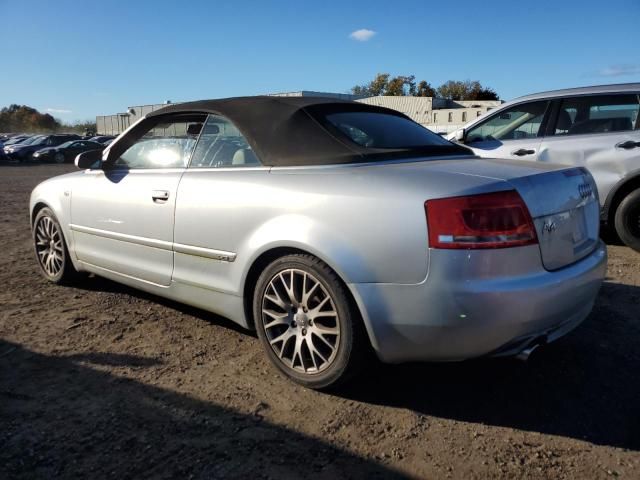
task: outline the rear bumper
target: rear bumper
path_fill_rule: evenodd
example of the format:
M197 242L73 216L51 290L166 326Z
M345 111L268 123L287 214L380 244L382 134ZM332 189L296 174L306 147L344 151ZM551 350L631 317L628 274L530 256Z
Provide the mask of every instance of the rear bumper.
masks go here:
M390 284L349 284L362 313L373 346L382 361L393 363L412 361L453 361L488 355L513 355L535 337L545 336L549 342L555 340L580 324L590 312L606 272L607 253L604 243L600 242L595 250L577 263L552 272L545 270L541 264L538 246L528 246L515 249L475 251L451 250L430 250L429 274L423 283L410 285Z

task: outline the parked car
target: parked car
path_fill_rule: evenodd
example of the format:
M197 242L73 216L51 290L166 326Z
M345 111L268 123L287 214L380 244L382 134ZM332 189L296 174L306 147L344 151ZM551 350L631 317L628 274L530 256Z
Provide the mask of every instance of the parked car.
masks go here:
M52 135L41 135L22 143L5 148L5 152L10 159L22 162L30 160L33 154L37 151L47 147L57 146L68 141L79 139L79 136L74 134L56 134Z
M15 152L25 147L26 146L40 142L43 139L44 135L34 135L15 143L9 144L9 142L3 147L3 151L7 156L8 158Z
M533 160L543 163L555 163L587 167L592 174L598 187L602 222L614 227L620 238L633 249L640 252L640 115L640 83L631 84L609 85L544 92L519 98L504 104L482 117L467 124L463 129L453 133L449 138L465 144L481 157Z
M112 140L116 138L115 136L108 135L105 135L101 136L95 136L90 139L91 140L102 144L108 141Z
M594 181L586 169L476 158L468 148L450 143L396 111L353 102L319 98L250 97L174 104L146 115L103 151L82 152L75 160L81 171L47 180L35 188L29 201L36 257L45 279L58 283L71 281L78 272L91 272L137 288L215 312L256 331L270 361L292 379L308 387L323 388L344 382L365 364L367 349L372 349L383 362L452 361L484 356L528 355L532 348L559 338L581 323L591 310L606 269L606 248L599 238L599 210Z
M97 142L86 140L72 140L54 147L47 147L37 151L33 155L34 159L45 162L53 162L58 163L73 162L76 156L80 153L91 150L103 150L105 146Z
M33 137L30 135L18 135L8 139L4 142L4 146L8 146L22 143Z

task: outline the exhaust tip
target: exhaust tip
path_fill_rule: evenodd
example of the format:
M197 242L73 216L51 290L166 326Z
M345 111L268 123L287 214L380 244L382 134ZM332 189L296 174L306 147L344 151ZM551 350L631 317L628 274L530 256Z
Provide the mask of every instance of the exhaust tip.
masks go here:
M523 350L519 353L516 355L516 359L521 361L523 362L527 362L530 356L539 346L539 344L535 344Z
M516 359L521 360L519 361L527 362L532 353L536 350L541 346L547 344L547 338L545 334L536 338L528 344L528 346L521 351L516 355Z

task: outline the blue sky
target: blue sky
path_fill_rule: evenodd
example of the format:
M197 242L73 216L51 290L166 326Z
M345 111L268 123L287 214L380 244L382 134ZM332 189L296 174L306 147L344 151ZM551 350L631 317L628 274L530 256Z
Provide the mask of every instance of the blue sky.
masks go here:
M640 56L637 39L640 11L640 0L576 1L479 1L453 0L401 2L381 1L215 1L134 1L0 0L0 50L3 66L0 75L0 107L14 103L27 104L67 121L90 119L97 115L124 111L129 105L300 90L347 92L354 84L367 82L378 72L416 76L436 86L449 79L476 79L496 90L503 99L543 90L584 85L640 81ZM351 38L350 33L363 29L367 31Z

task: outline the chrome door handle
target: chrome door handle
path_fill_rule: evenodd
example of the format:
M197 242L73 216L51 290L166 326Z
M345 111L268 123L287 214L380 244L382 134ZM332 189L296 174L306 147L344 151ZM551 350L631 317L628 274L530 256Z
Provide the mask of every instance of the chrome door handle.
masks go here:
M638 147L640 147L640 142L636 142L631 140L628 141L616 144L616 147L624 149L632 149Z
M154 202L163 202L168 200L171 193L167 190L152 190L152 198Z
M531 149L526 149L522 148L521 149L511 152L513 154L511 155L522 156L535 154L535 150Z

